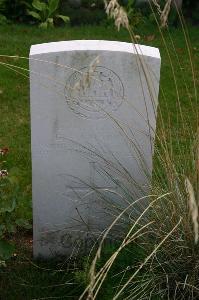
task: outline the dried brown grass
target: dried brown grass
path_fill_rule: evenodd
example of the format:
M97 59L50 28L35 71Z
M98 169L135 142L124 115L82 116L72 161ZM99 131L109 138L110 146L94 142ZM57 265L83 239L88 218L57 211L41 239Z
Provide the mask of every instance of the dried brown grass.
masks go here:
M170 122L170 117L165 124L164 114L169 112L159 110L159 126L156 137L155 158L152 190L157 199L151 202L144 213L149 209L150 214L137 230L136 226L143 215L137 218L131 218L131 224L125 236L117 250L113 252L100 269L97 268L97 263L100 259L105 240L110 230L123 215L122 211L104 235L91 265L89 276L90 280L87 288L80 299L99 299L97 298L113 267L117 262L117 258L123 250L136 242L145 248L146 258L131 267L133 271L127 277L123 276L112 299L152 299L156 297L169 300L186 299L195 300L199 298L198 269L199 264L198 245L199 227L198 212L199 190L199 151L198 116L197 103L198 105L195 71L190 49L189 39L183 17L178 10L178 13L189 57L190 67L192 74L194 99L190 98L187 89L187 98L193 111L194 120L189 120L187 114L181 107L180 92L175 68L172 59L173 55L170 51L162 29L166 27L171 6L171 1L166 1L163 10L157 1L153 0L160 18L156 20L170 63L176 94L176 103L178 110L179 132L176 132L176 139L173 138L174 134ZM118 29L123 26L128 30L133 42L136 42L135 34L129 26L125 16L119 14L120 8L118 1L105 1L107 15L115 19L115 24ZM149 81L145 62L141 60L141 65L147 79ZM187 137L186 147L182 147L181 134ZM161 93L166 103L166 92L161 88ZM169 34L175 55L176 50L172 39ZM120 184L125 186L125 180L129 179L128 175ZM196 129L191 126L189 122L196 125ZM136 146L131 137L132 147ZM181 69L181 63L178 59L179 69ZM133 197L126 198L130 202ZM128 271L124 268L124 275ZM150 6L154 13L154 7ZM185 88L186 83L184 79Z

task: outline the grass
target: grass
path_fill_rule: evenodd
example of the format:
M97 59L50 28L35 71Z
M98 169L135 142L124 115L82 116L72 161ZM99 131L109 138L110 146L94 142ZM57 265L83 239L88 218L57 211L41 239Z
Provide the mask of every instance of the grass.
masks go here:
M169 140L173 145L173 149L178 153L180 144L186 151L187 147L189 130L196 127L196 119L188 98L194 100L194 92L189 59L184 40L184 36L181 30L172 28L169 33L165 31L164 36L174 68L179 92L180 106L183 112L187 117L187 130L182 129L182 121L179 116L179 108L176 104L176 92L171 69L169 57L161 38L159 31L153 25L143 24L136 32L141 38L140 43L160 48L162 60L161 77L161 86L166 94L166 100L160 92L160 107L166 124L166 131ZM31 219L31 173L30 140L29 97L29 83L27 79L7 68L1 64L0 69L0 118L1 122L0 133L0 147L10 147L10 152L8 163L8 168L17 167L21 199L17 213L21 217ZM8 267L0 272L2 279L0 285L0 294L3 299L29 299L51 297L60 297L64 299L70 296L75 300L83 289L85 284L82 278L84 272L76 272L76 265L72 262L66 264L54 262L50 263L40 262L33 264L30 254L31 244L24 241L23 245L28 244L26 249L17 241L17 255L8 263ZM28 57L29 48L33 44L62 40L81 39L104 39L126 41L131 42L128 33L122 29L119 33L113 28L92 27L70 28L58 28L46 31L34 27L10 25L0 27L0 55L15 55ZM189 27L192 57L195 65L199 64L199 53L198 28ZM0 56L0 62L14 64L28 69L28 60L12 59ZM107 282L106 296L101 295L99 299L112 299L112 295L109 294L111 282ZM129 263L128 258L123 257L119 264ZM160 126L161 122L159 117L158 124L159 135L161 131ZM72 271L66 270L72 264ZM187 83L187 91L182 81ZM80 270L85 267L77 265ZM173 49L172 40L176 44ZM56 284L64 284L55 288ZM198 85L198 72L196 78ZM69 284L72 280L72 288ZM187 158L190 153L186 152ZM28 235L27 240L31 239ZM62 272L58 272L61 268Z
M31 169L30 146L30 124L29 101L29 80L2 65L0 68L0 118L1 122L0 133L0 147L6 146L10 148L10 152L8 164L9 169L16 166L19 170L19 184L22 196L21 204L24 208L21 208L19 213L31 219ZM108 29L100 27L91 27L58 28L46 31L33 27L12 25L0 27L0 55L15 55L28 57L30 46L33 44L56 41L78 39L104 39L124 41L130 42L128 34L124 29L118 32L113 28ZM161 81L161 85L167 93L167 102L161 96L160 104L165 113L165 121L168 117L167 112L169 112L170 124L173 128L178 127L177 110L175 99L175 89L168 57L163 44L159 33L155 27L145 25L136 30L141 37L140 43L159 48L162 56ZM171 29L172 38L175 42L175 48L183 68L182 72L189 89L190 97L194 97L192 90L192 81L190 67L187 50L186 51L183 34L180 29ZM199 59L199 52L198 29L190 26L189 30L191 39L192 51L194 60L198 63ZM183 87L180 90L180 99L182 110L186 112L191 120L193 114L189 103L186 92ZM1 57L0 62L14 64L28 69L28 61ZM179 70L178 65L170 40L169 35L165 33L166 42L169 48L175 70ZM178 73L176 78L180 82L182 79L182 74ZM190 123L194 126L194 122ZM174 128L173 133L176 133Z
M173 92L172 101L175 105L173 109L175 118L171 115L170 94L166 86L161 82L158 128L156 136L155 159L151 192L156 195L153 201L154 196L149 196L149 203L144 212L149 210L150 214L141 223L142 213L138 218L129 214L130 225L123 239L115 251L113 251L99 270L97 265L103 245L102 241L90 267L90 279L89 284L83 295L88 299L96 299L107 280L116 276L120 277L118 285L113 288L115 291L112 300L121 299L198 299L199 295L198 276L197 266L199 261L198 252L198 217L199 183L198 104L197 94L198 86L198 75L192 67L196 62L191 54L192 44L188 42L186 34L184 36L187 42L186 48L189 55L189 64L185 67L178 55L175 40L171 37L170 32L165 33L159 24L158 29L162 35L162 41L169 58L168 62L172 71L169 80ZM138 261L137 266L132 261L130 273L128 265L123 264L122 270L118 269L115 274L111 274L117 263L118 256L125 250L128 252L129 245L135 244L135 241L146 250L145 257ZM128 185L128 181L135 179L132 170L125 181L126 174L123 175L117 186L127 190L124 194L131 204L133 197L131 191L133 183ZM136 256L132 250L129 255L132 259ZM134 139L130 137L130 145L134 146ZM114 224L115 220L104 235L104 238ZM134 41L134 33L129 30L130 35ZM135 224L140 226L134 232ZM187 107L182 99L186 99ZM189 105L190 111L186 110ZM192 68L192 75L189 73Z
M69 262L65 260L51 261L47 263L44 261L33 262L31 257L30 252L32 242L29 235L23 233L23 237L19 236L15 237L15 242L17 242L18 248L15 255L6 268L0 268L0 299L14 299L18 300L27 299L48 299L48 297L57 297L63 299L77 299L78 295L84 290L84 286L78 276L76 263L71 261ZM82 263L81 261L78 265L78 270Z

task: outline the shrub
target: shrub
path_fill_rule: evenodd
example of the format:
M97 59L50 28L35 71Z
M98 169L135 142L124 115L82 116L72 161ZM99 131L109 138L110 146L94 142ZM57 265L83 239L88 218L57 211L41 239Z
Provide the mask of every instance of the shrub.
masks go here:
M81 2L81 6L83 7L90 8L94 7L92 8L104 9L104 1L102 0L82 0Z
M8 23L8 21L6 17L2 14L0 14L0 25L3 25Z
M72 26L82 25L91 24L99 24L105 20L106 20L106 15L105 13L102 4L104 4L100 1L89 1L82 2L82 6L80 7L72 7L67 3L62 1L61 3L60 10L62 14L68 14L70 18L70 22ZM94 4L96 5L91 5Z
M199 22L199 5L198 1L184 0L183 3L183 10L184 14L186 17L191 19L194 24L198 24Z
M28 8L27 13L39 22L39 27L43 28L54 27L55 21L58 19L60 19L65 23L69 22L69 17L62 15L61 15L57 13L59 5L59 0L48 0L47 2L43 2L39 0L33 0L32 4L31 5L27 5L29 9Z
M2 0L0 1L0 5L1 13L9 20L10 20L18 22L27 22L30 20L30 16L29 18L26 11L27 7L27 4L31 4L32 0L25 0L27 1L19 0Z

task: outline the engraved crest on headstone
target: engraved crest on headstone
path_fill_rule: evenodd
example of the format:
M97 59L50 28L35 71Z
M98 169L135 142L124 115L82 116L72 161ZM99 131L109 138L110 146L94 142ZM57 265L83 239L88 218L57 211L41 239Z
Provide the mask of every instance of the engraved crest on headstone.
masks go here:
M92 74L91 78L89 79L89 83L86 87L82 86L75 88L76 84L81 80L81 77L85 75L88 71L90 67L85 67L79 70L74 72L68 79L65 88L65 95L66 101L71 110L75 113L88 118L102 118L106 116L106 113L110 113L112 111L117 110L120 105L121 105L124 98L124 89L123 84L119 76L114 72L112 70L102 66L97 66Z

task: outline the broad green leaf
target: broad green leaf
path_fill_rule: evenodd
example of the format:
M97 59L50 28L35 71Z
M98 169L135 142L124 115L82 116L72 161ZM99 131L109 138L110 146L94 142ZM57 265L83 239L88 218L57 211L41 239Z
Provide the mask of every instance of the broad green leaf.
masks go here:
M57 10L59 4L59 0L50 0L48 1L49 5L49 9L50 15Z
M43 22L39 24L39 27L43 29L47 29L48 25L48 24L47 20L46 22Z
M70 21L70 18L68 16L60 15L56 15L56 17L61 19L66 23Z
M47 20L49 27L54 27L54 25L53 18L48 18Z
M27 8L31 9L32 8L32 4L31 4L26 1L22 1L21 3L25 5Z
M42 2L38 1L40 0L35 0L32 2L32 6L36 9L40 11L43 11L47 9L47 7L46 3Z
M14 252L15 250L15 246L12 244L4 240L0 240L0 258L4 260L6 260L10 258Z
M35 18L36 19L41 20L41 18L39 14L33 11L27 10L28 14Z

